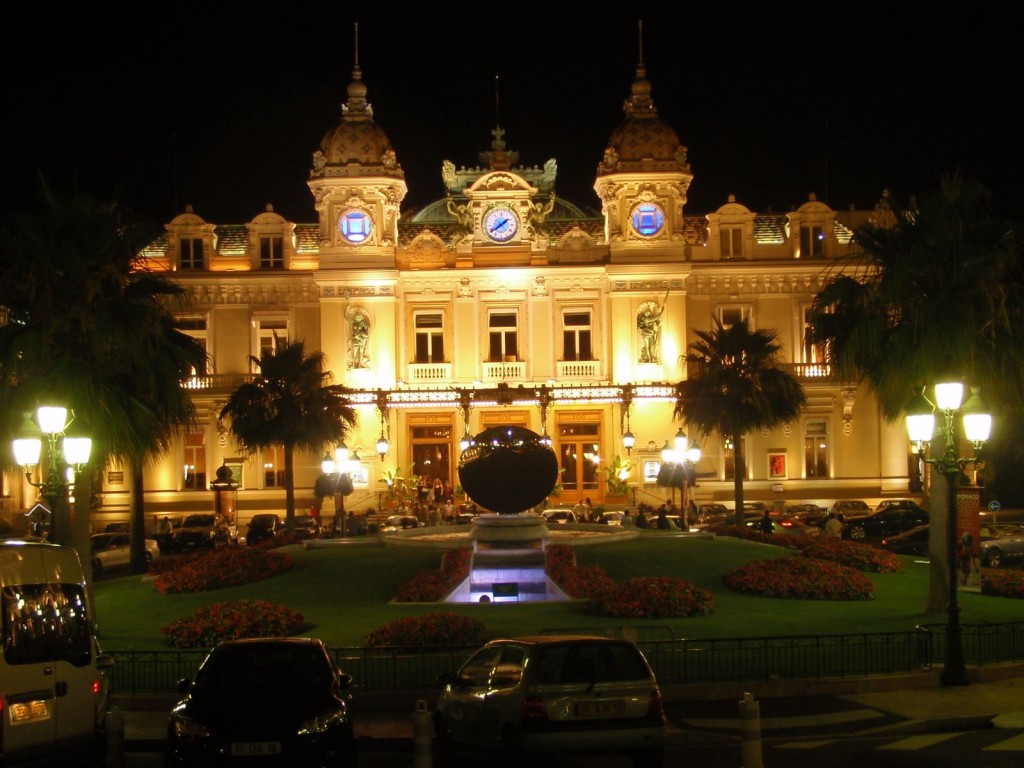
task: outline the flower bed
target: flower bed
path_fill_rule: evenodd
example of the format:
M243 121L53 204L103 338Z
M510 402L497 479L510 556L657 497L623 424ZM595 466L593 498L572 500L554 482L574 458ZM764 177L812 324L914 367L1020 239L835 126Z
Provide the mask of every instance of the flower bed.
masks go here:
M866 543L827 538L820 538L813 541L802 550L805 557L835 562L862 572L891 573L902 570L902 564L895 554Z
M471 552L467 550L451 550L444 553L439 571L421 571L397 590L394 600L398 602L436 602L442 600L469 575Z
M984 568L981 571L981 590L982 594L1020 599L1024 599L1024 570Z
M786 548L796 550L803 549L808 543L802 536L788 535L765 534L754 528L732 524L719 524L707 527L707 530L719 536L728 536L775 545Z
M222 641L254 637L288 636L298 633L302 629L304 621L303 615L286 606L281 606L262 600L240 600L219 603L197 609L191 616L179 619L161 629L169 644L176 648L209 648Z
M725 584L730 590L767 597L829 600L869 600L874 598L874 585L870 578L856 570L830 561L804 557L780 557L774 559L751 562L732 571L724 577Z
M364 645L371 647L442 647L479 645L486 641L486 627L483 622L474 618L450 612L435 612L420 616L397 619L370 633L364 640Z
M198 592L245 584L271 577L292 568L293 562L290 557L284 553L255 548L225 547L183 559L176 559L171 569L161 571L154 581L155 590L162 593Z

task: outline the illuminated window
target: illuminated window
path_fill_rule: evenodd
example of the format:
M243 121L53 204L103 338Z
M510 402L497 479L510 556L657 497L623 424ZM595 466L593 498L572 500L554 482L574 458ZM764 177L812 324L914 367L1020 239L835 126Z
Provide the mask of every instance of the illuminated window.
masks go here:
M284 269L284 254L283 237L279 236L262 236L259 241L260 259L260 269Z
M649 237L656 235L663 228L664 222L664 214L662 210L658 205L651 203L644 203L637 206L633 211L631 218L632 227L640 236Z
M592 342L592 332L591 313L586 310L571 310L563 313L563 361L593 361Z
M743 258L743 230L742 226L722 226L720 229L721 245L721 258L725 259L738 258Z
M191 375L195 376L208 374L209 369L207 325L205 317L197 318L179 318L177 322L177 326L180 331L194 339L200 345L207 354L207 358L205 362L202 370L192 369Z
M283 488L285 484L284 450L282 446L272 446L262 450L264 486L266 488Z
M805 479L829 478L828 459L828 435L826 422L822 420L808 421L805 425Z
M806 306L802 308L803 320L803 334L801 348L802 363L823 364L826 362L824 345L812 343L810 339L811 324L809 318L811 307Z
M515 312L505 311L493 311L488 315L489 337L489 361L494 362L499 362L507 360L514 361L518 359L517 331L517 316Z
M719 321L724 328L729 328L742 321L746 321L752 325L750 307L746 305L719 305L716 309L717 317Z
M200 238L182 238L180 241L179 268L182 270L200 270L204 268L204 253L203 240Z
M184 478L182 488L188 490L208 490L206 468L205 432L193 432L185 435L184 456Z
M415 341L415 363L420 364L445 362L444 347L444 318L442 312L419 312L414 315Z
M372 220L369 215L362 211L349 211L342 216L339 224L341 233L345 239L352 243L361 243L369 237L372 229Z
M253 355L257 358L265 354L276 354L279 348L288 342L288 321L284 318L269 318L265 317L253 319L254 335L254 347ZM255 362L251 363L253 373L258 373L258 367Z
M822 227L818 225L802 225L800 229L800 253L802 258L824 258L824 232Z

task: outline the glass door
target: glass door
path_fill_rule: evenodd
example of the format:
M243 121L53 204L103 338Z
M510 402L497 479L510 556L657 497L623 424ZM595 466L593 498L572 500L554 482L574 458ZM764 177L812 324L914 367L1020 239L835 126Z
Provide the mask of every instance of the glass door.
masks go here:
M601 452L599 423L575 423L559 425L558 446L562 490L559 499L560 504L571 504L588 498L595 504L599 501L600 479L599 473Z

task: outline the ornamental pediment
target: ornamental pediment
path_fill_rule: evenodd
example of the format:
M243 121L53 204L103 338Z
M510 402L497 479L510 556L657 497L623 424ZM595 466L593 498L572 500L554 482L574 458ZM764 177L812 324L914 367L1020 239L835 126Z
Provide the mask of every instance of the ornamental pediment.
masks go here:
M497 171L483 175L472 184L467 191L467 195L472 197L473 193L510 192L519 192L531 196L537 193L537 188L533 187L524 179L516 174L505 171Z

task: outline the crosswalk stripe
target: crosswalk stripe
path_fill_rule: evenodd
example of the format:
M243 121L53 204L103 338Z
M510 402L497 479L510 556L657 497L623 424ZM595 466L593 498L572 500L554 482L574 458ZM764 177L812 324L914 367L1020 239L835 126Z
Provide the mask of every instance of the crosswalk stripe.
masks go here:
M818 727L887 717L885 714L872 709L861 709L821 714L796 716L761 718L760 723L762 731L798 727ZM740 722L738 718L728 718L706 719L686 718L684 722L692 728L705 729L732 729L739 730Z
M983 748L983 751L1024 751L1024 732L1008 739L996 743Z
M913 736L879 747L880 750L915 750L924 748L963 735L964 732L951 732L949 733L929 734Z

